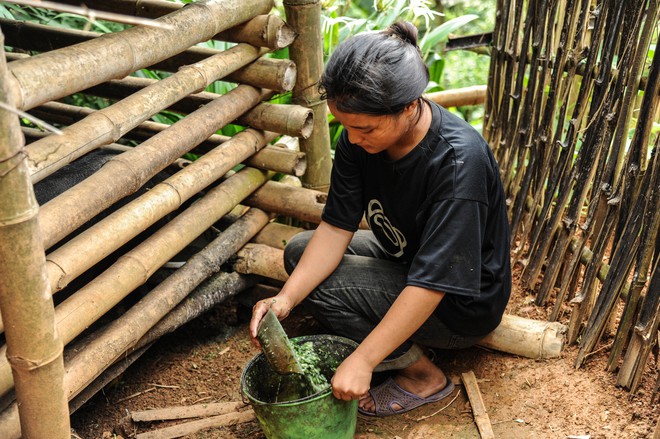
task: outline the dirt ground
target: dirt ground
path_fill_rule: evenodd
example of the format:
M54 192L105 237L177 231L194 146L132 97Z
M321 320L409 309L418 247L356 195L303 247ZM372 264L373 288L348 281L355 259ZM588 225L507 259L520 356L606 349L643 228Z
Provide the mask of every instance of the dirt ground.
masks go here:
M355 438L366 439L376 438L407 439L438 438L480 438L465 390L460 383L461 373L474 371L496 438L562 438L585 439L610 438L651 438L660 414L657 402L651 403L652 392L658 372L656 358L650 359L641 390L632 397L626 390L615 387L615 375L604 370L608 355L607 348L595 353L583 368L576 370L573 366L577 351L576 346L567 346L559 359L534 360L475 347L460 351L438 351L435 361L457 385L453 394L442 401L424 406L402 415L379 419L358 416ZM241 401L240 379L243 368L258 351L250 344L246 321L247 309L233 299L158 341L121 376L72 414L72 427L80 438L125 438L184 421L132 423L122 430L120 420L132 411L215 402ZM265 437L257 421L232 426L203 430L187 438L260 439ZM507 313L543 320L550 310L534 306L532 298L516 288ZM283 324L290 337L323 332L313 319L295 311ZM602 345L606 347L611 340L603 340Z

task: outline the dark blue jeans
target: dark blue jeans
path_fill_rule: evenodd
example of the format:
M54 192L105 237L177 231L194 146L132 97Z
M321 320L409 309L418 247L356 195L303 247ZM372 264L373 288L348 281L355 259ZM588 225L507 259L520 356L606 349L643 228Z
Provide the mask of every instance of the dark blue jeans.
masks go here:
M337 269L308 296L303 303L315 318L332 333L354 340L359 343L363 341L385 315L406 285L408 266L394 260L384 251L371 231L358 230L355 234ZM484 337L464 336L456 333L444 325L436 315L432 314L430 318L405 342L389 355L377 370L399 369L407 367L418 359L421 351L415 344L432 348L447 349L458 349L472 346ZM300 259L313 231L307 231L294 236L287 245L284 251L285 268L290 274Z

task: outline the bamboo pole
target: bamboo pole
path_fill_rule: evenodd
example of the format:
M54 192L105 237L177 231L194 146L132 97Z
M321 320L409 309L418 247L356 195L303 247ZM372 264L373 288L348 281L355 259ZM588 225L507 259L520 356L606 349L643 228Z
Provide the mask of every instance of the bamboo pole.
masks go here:
M92 176L42 206L40 216L44 245L47 249L56 243L100 212L121 198L132 193L140 187L161 170L240 114L260 101L262 95L260 91L248 86L240 86L230 92L198 110L132 150L114 158Z
M317 85L323 71L323 43L321 33L321 2L317 0L285 0L283 4L288 22L296 32L297 38L289 48L289 57L297 66L297 77L293 92L293 102L311 108L314 112L314 127L312 136L308 139L300 139L300 150L307 155L308 167L303 179L304 186L313 189L326 192L329 187L332 162L330 146L329 127L327 122L328 112L326 100L322 100Z
M249 85L260 88L265 88L277 91L281 93L290 91L295 83L296 73L295 64L288 59L260 58L254 61L222 78L223 81ZM176 73L183 66L199 62L224 52L212 49L195 47L181 54L150 67L168 72ZM124 97L131 93L121 91L125 89L131 89L131 84L143 84L147 81L154 81L143 78L138 78L130 76L121 79L109 80L85 89L86 92L95 93L100 96L113 98L117 95ZM28 54L20 54L8 53L7 58L13 60L30 58ZM195 99L194 95L186 100Z
M182 207L185 202L215 181L219 179L247 157L266 145L269 136L254 130L249 129L239 133L226 143L195 161L171 177L158 184L141 196L113 213L103 220L95 224L47 255L47 270L52 293L60 291L73 280L126 243L160 219Z
M304 229L298 227L294 227L279 223L271 222L255 235L252 241L256 244L260 244L267 245L274 248L283 249L293 236L303 231Z
M172 332L192 320L200 316L228 298L236 295L257 284L262 278L258 276L248 276L233 272L229 273L219 272L206 280L192 291L183 301L148 331L129 351L138 350L165 335Z
M45 271L45 257L38 224L38 208L27 170L27 164L22 149L24 144L17 115L0 108L0 215L0 308L4 317L9 324L6 332L7 348L3 357L8 367L8 378L16 383L16 396L19 402L20 429L24 438L64 438L70 435L69 415L63 388L63 349L61 340L55 326L53 302L50 297ZM14 106L4 55L4 37L0 31L0 100L10 106Z
M475 105L481 105L485 103L487 92L487 85L480 85L478 86L471 86L458 89L448 90L426 94L425 97L438 104L444 107L453 107Z
M84 388L71 400L69 405L72 412L76 410L84 404L98 392L120 375L157 340L207 311L227 298L235 295L249 288L257 282L258 278L254 276L246 276L235 273L218 272L205 281L191 292L186 298L155 325L120 359L104 371L89 385ZM82 350L75 345L68 347L65 354ZM69 364L65 357L65 367Z
M283 105L263 103L238 118L235 123L239 125L245 125L260 129L279 132L296 137L309 137L312 129L313 115L310 109L297 105ZM256 65L253 70L265 73L254 80L248 81L249 85L281 91L290 91L295 79L295 66L289 62L270 61L266 58L262 58L249 65ZM83 92L93 95L118 100L124 99L158 82L154 79L129 77L121 80L116 80L93 87ZM198 92L170 105L168 109L181 113L189 113L217 98L218 94L207 92ZM33 110L32 114L40 114ZM275 85L272 80L277 81Z
M296 218L302 221L319 224L321 220L321 216L327 197L326 193L305 188L294 187L281 183L273 181L269 181L266 185L245 200L246 205L254 207L259 207L260 209L280 215Z
M287 147L278 143L273 145L268 145L245 160L245 164L257 168L299 177L303 175L306 168L306 161L304 153L286 148ZM22 131L27 141L32 142L43 138L50 134L37 129L26 127L22 127ZM232 139L226 136L213 135L199 145L209 145L215 147ZM130 151L133 147L113 143L99 147L103 150L110 150L119 153ZM177 159L174 163L180 168L187 166L191 162L183 159ZM159 128L153 133L155 134L171 126L170 125L153 123ZM212 149L205 151L197 151L203 154L211 151ZM196 148L192 150L193 153L198 149Z
M208 0L193 3L156 21L173 26L173 30L137 27L111 34L79 44L10 63L9 68L13 78L10 85L14 93L17 107L24 110L68 95L108 80L126 76L135 71L152 65L209 38L218 33L253 17L270 11L273 5L271 0Z
M288 46L286 41L294 37L293 32L284 21L274 15L259 15L247 22L233 27L216 35L212 39L239 43L243 42L276 50ZM148 18L157 18L180 9L184 4L166 1L154 0L87 0L86 5L100 11L108 11ZM78 4L78 0L63 0L61 3Z
M83 120L63 130L63 135L55 137L50 136L29 146L28 153L33 182L39 181L79 157L101 145L115 141L129 130L188 94L207 86L214 80L258 57L262 53L257 49L248 45L241 45L231 49L215 57L191 66L185 67L178 73L162 80L142 90L115 104L93 113Z
M66 345L136 288L144 283L153 273L243 199L266 181L266 176L264 172L250 168L245 168L210 191L202 198L139 245L119 258L112 266L58 306L55 311L55 321L62 341ZM10 369L4 354L4 346L0 352L0 395L6 394L13 386ZM0 433L4 431L0 424Z
M50 123L54 123L62 125L70 125L83 119L95 111L89 108L66 104L58 102L50 102L34 108L31 113L49 121ZM138 142L142 142L171 127L170 124L159 123L151 121L144 121L124 135L121 139L124 139ZM196 146L191 152L201 155L213 149L217 146L229 140L229 136L214 134ZM43 132L41 136L28 136L35 141L47 137L50 133Z
M94 340L68 362L66 367L67 375L66 382L70 399L87 386L104 370L120 358L124 353L137 344L140 339L209 276L220 271L222 265L229 257L240 249L259 230L268 222L268 215L257 209L250 209L244 216L230 226L204 249L189 259L187 263L168 277L139 302L95 336Z
M289 278L284 268L283 261L283 250L278 249L260 244L247 244L239 251L238 251L232 265L234 270L239 273L246 274L254 274L277 280L284 282Z

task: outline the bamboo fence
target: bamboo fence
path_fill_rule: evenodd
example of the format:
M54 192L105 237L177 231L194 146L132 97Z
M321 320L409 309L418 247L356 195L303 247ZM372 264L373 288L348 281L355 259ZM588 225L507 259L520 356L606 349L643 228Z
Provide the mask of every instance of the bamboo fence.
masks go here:
M499 161L508 197L512 239L512 260L522 265L522 285L536 294L536 304L551 306L551 320L569 319L568 340L580 344L575 366L580 368L602 343L609 351L609 371L618 371L617 384L636 393L647 366L650 350L657 341L660 318L660 275L658 265L660 210L660 174L658 152L660 136L651 129L659 121L660 63L658 23L660 8L657 0L608 1L572 0L540 2L498 0L498 20L493 35L484 132ZM656 45L655 54L650 58L651 43Z

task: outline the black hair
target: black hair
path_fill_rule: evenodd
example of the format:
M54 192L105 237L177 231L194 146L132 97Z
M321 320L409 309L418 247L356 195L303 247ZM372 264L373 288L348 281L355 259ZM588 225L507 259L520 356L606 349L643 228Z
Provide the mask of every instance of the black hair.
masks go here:
M421 52L417 45L418 29L410 22L396 22L384 31L363 33L349 39L339 45L329 60L319 83L319 90L324 98L332 101L341 112L378 115L398 114L409 104L420 99L429 81L429 71L422 58Z

